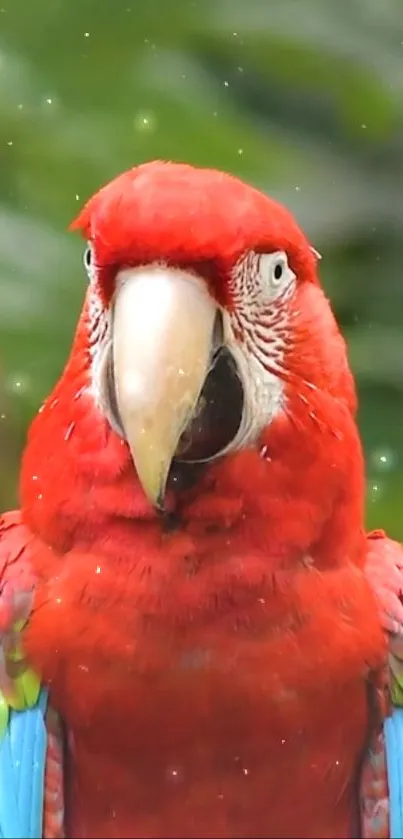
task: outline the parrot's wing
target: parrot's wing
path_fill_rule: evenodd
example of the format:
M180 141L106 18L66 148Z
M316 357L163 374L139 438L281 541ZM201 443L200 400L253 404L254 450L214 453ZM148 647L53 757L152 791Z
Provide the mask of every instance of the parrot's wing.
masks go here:
M379 602L382 623L389 636L390 689L393 703L403 707L403 560L403 545L386 537L383 531L378 530L368 534L367 542L368 546L366 565L366 574Z
M32 607L35 579L29 563L29 549L32 536L22 522L19 511L7 513L0 517L0 736L4 731L8 722L9 708L20 709L34 706L38 699L40 690L39 680L29 668L20 644L20 633L28 618Z
M0 741L0 837L7 839L14 837L26 837L30 839L40 839L43 834L44 792L44 782L47 746L47 735L45 718L47 697L45 691L42 691L38 701L34 707L21 711L9 710L8 723Z
M63 765L63 741L59 718L47 704L47 695L34 672L28 666L20 642L20 633L30 614L34 597L35 581L29 559L32 536L22 522L20 513L16 511L0 516L0 839L25 836L31 839L59 839L64 836Z
M365 839L380 839L403 836L403 708L395 706L403 705L403 546L388 538L383 531L377 530L367 534L367 554L365 570L367 578L379 604L381 621L389 640L389 653L383 673L378 674L377 682L369 686L369 699L372 719L368 747L363 761L360 782L361 836Z

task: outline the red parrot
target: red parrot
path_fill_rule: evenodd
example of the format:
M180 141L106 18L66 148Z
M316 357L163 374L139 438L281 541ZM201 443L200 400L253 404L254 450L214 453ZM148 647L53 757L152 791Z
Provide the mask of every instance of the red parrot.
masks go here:
M401 548L376 535L367 542L363 518L365 482L362 450L356 423L356 393L344 343L318 277L317 256L288 210L229 174L184 165L154 162L124 172L90 199L74 224L89 242L84 259L90 281L69 360L55 388L32 423L21 469L21 511L3 517L0 535L1 582L0 627L3 638L2 694L17 708L36 697L32 671L48 686L51 705L63 721L65 813L59 800L45 799L45 836L98 837L353 837L363 834L358 786L363 758L381 713L380 686L388 648L377 606L399 623ZM384 547L389 545L391 561L383 564Z

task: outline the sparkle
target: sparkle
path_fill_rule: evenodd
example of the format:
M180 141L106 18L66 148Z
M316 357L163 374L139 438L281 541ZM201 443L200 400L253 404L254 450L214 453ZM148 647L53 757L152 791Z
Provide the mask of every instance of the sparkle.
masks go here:
M398 458L395 452L388 446L384 445L374 450L371 456L371 460L374 467L378 472L384 473L393 470L397 463Z
M152 132L156 129L157 125L157 121L155 115L150 112L140 112L135 115L134 121L134 125L137 131L144 133L146 132L148 133Z

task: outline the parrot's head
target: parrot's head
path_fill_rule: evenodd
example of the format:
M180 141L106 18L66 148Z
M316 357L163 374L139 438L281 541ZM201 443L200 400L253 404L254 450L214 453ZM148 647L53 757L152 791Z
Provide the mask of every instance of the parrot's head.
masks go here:
M282 494L286 504L300 481L306 482L306 499L314 491L322 498L328 482L328 498L333 500L332 475L349 469L344 441L350 445L355 411L355 392L344 343L316 274L318 256L286 208L229 174L180 164L152 162L127 171L92 196L73 225L88 240L84 258L89 286L72 353L60 382L33 424L23 472L23 495L40 522L45 493L52 492L58 518L73 519L80 505L87 518L95 508L124 516L160 516L160 511L174 508L180 494L194 500L220 484L236 497L241 483L246 506L258 510L261 483L278 508ZM244 501L237 499L239 516ZM299 510L309 518L308 506Z

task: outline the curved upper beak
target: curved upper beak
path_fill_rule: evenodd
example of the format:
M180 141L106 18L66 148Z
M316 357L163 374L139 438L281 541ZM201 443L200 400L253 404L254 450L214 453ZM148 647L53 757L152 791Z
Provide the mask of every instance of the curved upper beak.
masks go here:
M210 366L214 328L217 307L203 282L187 271L159 266L148 266L119 272L113 308L113 360L117 407L126 438L129 445L140 482L147 497L154 506L163 508L165 489L169 469L181 436L193 414Z

